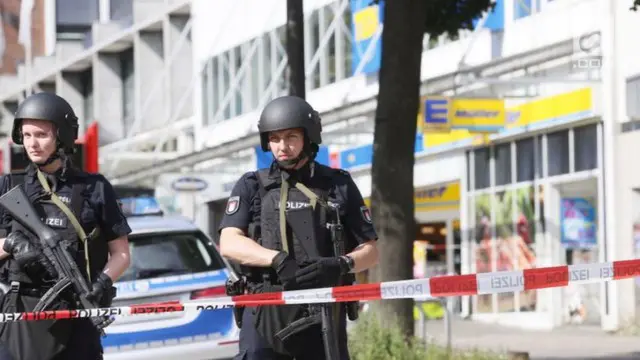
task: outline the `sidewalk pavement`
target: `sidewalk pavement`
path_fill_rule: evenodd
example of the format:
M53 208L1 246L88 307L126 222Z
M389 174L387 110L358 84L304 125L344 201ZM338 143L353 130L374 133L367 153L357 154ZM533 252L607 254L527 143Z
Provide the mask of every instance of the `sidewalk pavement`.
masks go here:
M473 348L497 351L528 351L531 360L579 360L596 359L601 360L608 359L617 360L640 359L640 337L631 336L611 335L594 326L577 326L565 327L547 331L524 330L492 324L486 324L458 318L454 316L452 320L452 347L457 348ZM446 336L443 320L432 320L427 323L427 334L429 339L438 343L445 344ZM422 336L421 326L416 321L416 335Z

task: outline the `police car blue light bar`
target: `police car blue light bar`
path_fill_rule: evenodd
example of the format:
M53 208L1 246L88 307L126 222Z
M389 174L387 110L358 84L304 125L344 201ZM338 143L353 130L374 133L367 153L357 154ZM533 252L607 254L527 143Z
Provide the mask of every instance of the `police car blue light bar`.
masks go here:
M122 198L118 200L120 204L122 210L125 216L133 216L156 215L162 215L163 212L156 198L152 197L145 196L143 197L130 197Z

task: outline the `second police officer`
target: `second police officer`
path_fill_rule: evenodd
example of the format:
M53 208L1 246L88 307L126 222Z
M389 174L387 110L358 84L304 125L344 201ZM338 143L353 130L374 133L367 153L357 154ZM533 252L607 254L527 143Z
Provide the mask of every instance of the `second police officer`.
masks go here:
M18 184L22 187L46 225L54 229L69 243L78 266L92 288L90 298L104 307L110 305L115 293L113 283L129 266L128 234L132 232L118 204L113 187L105 177L99 174L89 174L73 166L70 158L74 151L74 143L78 135L78 119L67 101L53 93L38 93L30 96L21 103L16 112L11 136L13 143L23 146L30 163L24 173L6 175L0 178L0 196ZM60 359L103 359L100 331L88 318L78 319L8 322L0 324L0 339L4 358L41 360ZM0 207L1 228L5 234L0 240L0 256L6 263L0 276L0 280L11 285L11 289L2 299L1 306L2 312L20 312L31 311L51 285L56 276L54 267L44 256L37 237L14 220ZM75 308L75 294L68 288L52 307L56 309Z
M293 96L275 98L264 108L258 123L262 151L271 151L274 158L270 168L245 173L237 182L230 195L220 227L220 247L222 255L240 265L241 272L247 279L247 292L256 293L336 286L344 274L361 272L375 265L378 261L377 238L370 215L359 190L348 172L322 165L315 160L320 145L322 128L319 114L303 99ZM293 341L284 341L281 336L295 320L319 317L307 305L247 307L241 314L240 350L237 359L251 360L288 359L326 359L321 327L317 322L310 322L305 329L294 330ZM345 243L345 256L336 256L326 226L328 222L338 220L344 225ZM342 308L337 329L340 359L348 359L345 310ZM314 208L312 219L296 216L297 210L308 210ZM333 210L323 208L320 204L331 206Z

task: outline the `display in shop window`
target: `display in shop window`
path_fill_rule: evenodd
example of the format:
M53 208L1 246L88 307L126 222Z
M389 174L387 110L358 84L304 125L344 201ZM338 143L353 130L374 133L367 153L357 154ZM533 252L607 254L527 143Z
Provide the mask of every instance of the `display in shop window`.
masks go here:
M562 246L568 249L576 249L591 248L597 246L597 240L596 235L597 231L596 226L595 209L591 202L585 198L563 198L561 201L560 217L561 225L561 242Z

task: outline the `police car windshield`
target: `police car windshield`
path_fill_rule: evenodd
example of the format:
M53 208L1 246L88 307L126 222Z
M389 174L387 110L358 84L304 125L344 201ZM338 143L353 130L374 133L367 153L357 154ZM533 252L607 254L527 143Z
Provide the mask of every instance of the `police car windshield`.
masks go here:
M131 258L131 264L125 273L120 277L119 281L127 281L154 278L155 277L185 274L224 269L224 263L215 249L201 231L187 231L185 232L162 232L131 235L129 239Z

